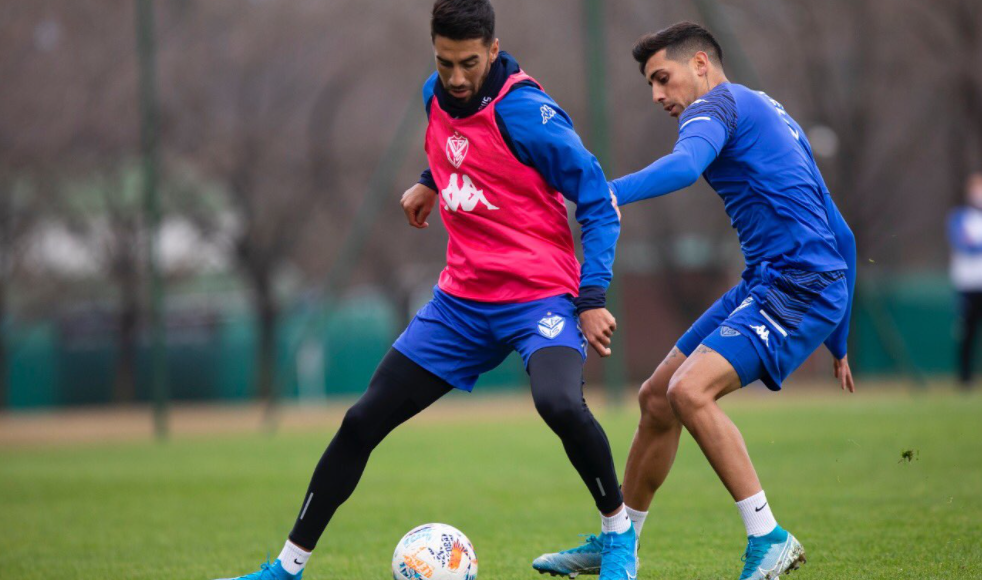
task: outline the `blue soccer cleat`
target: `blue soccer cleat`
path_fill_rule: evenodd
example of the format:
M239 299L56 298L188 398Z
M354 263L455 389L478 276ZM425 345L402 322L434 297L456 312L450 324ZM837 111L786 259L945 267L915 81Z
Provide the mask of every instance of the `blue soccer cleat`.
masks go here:
M284 570L278 558L276 561L271 564L269 562L263 563L258 571L242 576L234 578L220 579L221 580L301 580L303 572L302 570L296 575L291 574Z
M534 560L532 565L534 569L543 574L549 573L553 576L567 576L572 579L581 574L599 574L601 567L603 544L600 538L591 534L582 545L574 548L556 553L544 554Z
M777 525L771 532L764 536L757 536L749 537L746 551L742 559L745 564L739 580L770 580L779 578L783 574L796 570L806 562L804 549L800 542L792 535Z
M599 580L637 580L637 535L632 524L626 532L620 534L614 533L603 533L600 538L603 545L601 569Z

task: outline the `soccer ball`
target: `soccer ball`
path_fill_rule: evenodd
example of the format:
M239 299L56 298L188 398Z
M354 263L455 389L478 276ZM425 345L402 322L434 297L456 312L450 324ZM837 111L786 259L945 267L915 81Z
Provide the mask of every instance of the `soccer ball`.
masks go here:
M477 556L471 543L464 534L452 526L436 523L432 523L419 526L410 531L399 541L393 554L392 569L394 580L476 580L478 568Z

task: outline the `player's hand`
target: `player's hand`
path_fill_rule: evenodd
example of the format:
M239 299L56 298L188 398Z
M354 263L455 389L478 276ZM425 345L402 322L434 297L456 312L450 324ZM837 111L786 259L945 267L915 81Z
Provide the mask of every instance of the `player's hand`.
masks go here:
M847 391L851 393L855 393L855 386L854 381L848 361L848 357L845 356L841 359L835 359L833 356L833 372L835 377L839 380L842 391Z
M420 229L428 228L429 224L426 220L436 203L437 199L437 195L436 191L422 184L417 183L412 187L404 192L401 199L401 204L410 226Z
M611 353L610 345L612 336L616 328L616 321L612 314L605 308L598 308L584 311L579 315L581 331L589 343L601 357L608 357Z

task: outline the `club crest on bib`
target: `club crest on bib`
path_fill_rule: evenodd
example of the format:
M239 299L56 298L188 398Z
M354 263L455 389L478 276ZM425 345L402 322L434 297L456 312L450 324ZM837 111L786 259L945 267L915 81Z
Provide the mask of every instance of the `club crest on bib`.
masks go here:
M538 332L545 337L549 339L553 339L561 333L565 326L565 320L563 317L554 315L550 312L538 322Z
M455 168L459 168L463 162L469 149L469 142L467 138L455 132L453 136L448 137L446 148L447 157L450 162Z

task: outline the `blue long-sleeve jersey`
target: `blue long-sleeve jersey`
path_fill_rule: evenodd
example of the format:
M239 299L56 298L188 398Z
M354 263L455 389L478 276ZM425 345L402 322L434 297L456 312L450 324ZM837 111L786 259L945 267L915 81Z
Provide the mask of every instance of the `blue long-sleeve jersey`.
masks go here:
M972 226L976 225L975 222L982 222L979 218L982 214L982 209L967 206L958 208L950 212L947 222L947 230L949 242L953 252L972 255L982 254L982 237L975 232Z
M691 185L702 175L723 199L725 208L738 235L748 268L765 261L780 268L785 267L815 272L845 270L849 289L849 305L845 318L824 343L835 357L842 358L846 354L850 317L856 277L856 239L832 200L818 169L808 140L800 126L789 116L781 105L766 95L732 83L723 83L693 103L680 117L679 136L673 152L639 172L614 180L611 185L620 205L666 194Z
M606 178L595 156L586 149L566 112L534 82L517 83L495 106L495 119L506 144L518 160L539 172L548 184L576 205L575 218L580 225L584 261L581 268L580 299L592 307L603 306L603 292L610 284L617 240L620 232L620 222L613 205ZM481 90L472 100L478 106L463 111L446 96L435 72L426 82L423 89L423 98L428 113L433 98L440 99L441 108L460 117L482 109L481 102L491 102L498 94L504 79L520 70L518 63L507 52L501 52ZM422 174L419 182L435 190L439 190L427 168Z

